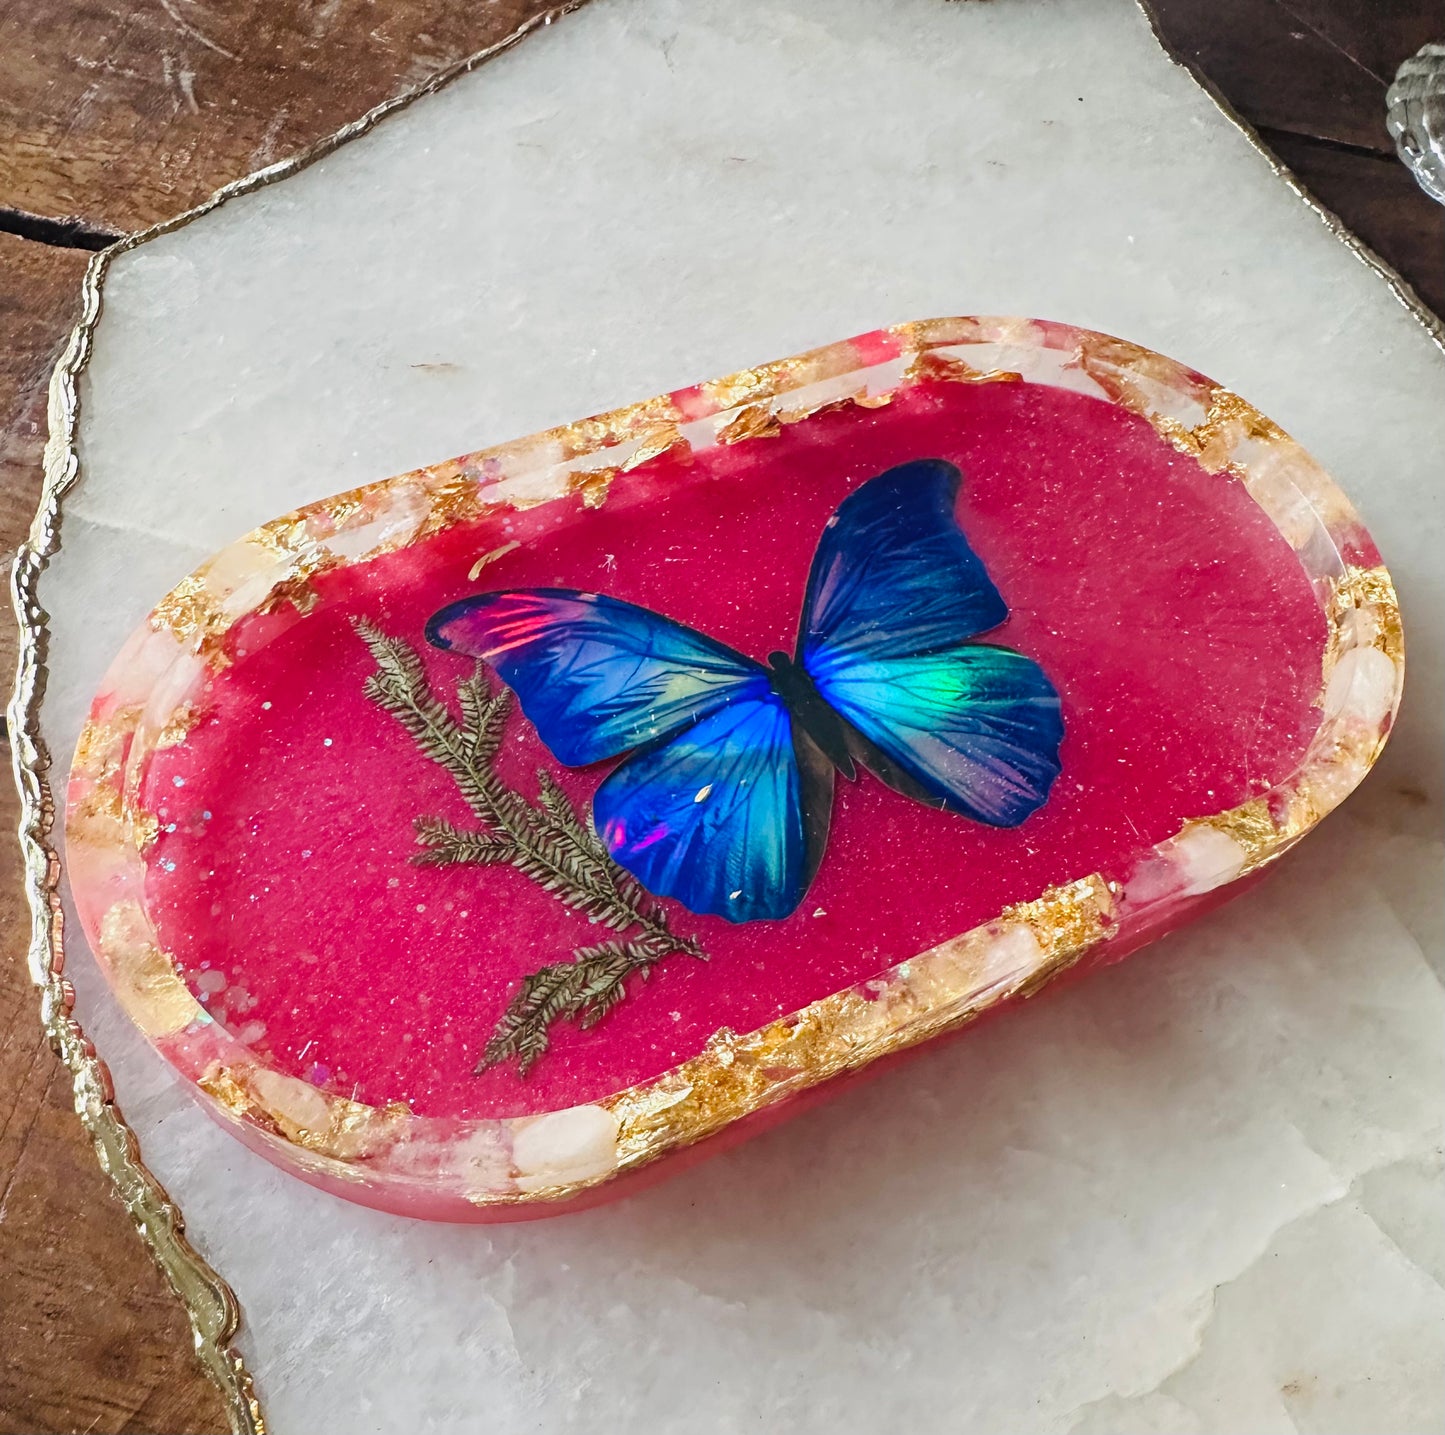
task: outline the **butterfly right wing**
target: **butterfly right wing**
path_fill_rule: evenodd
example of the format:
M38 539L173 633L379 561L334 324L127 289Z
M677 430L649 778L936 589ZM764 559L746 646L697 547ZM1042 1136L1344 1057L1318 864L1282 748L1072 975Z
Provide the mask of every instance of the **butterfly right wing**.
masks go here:
M832 661L825 649L814 674L821 694L871 747L858 755L877 777L910 796L993 826L1014 827L1044 804L1060 770L1059 749L1064 730L1058 694L1040 666L1022 654L1000 647L969 642L933 653L871 660L851 655Z
M675 733L768 684L763 667L721 643L636 604L570 589L530 588L485 593L458 601L437 612L426 625L426 637L436 646L477 657L489 664L515 693L527 718L557 760L568 766L586 766Z
M798 653L821 698L863 739L857 756L882 780L910 796L994 826L1016 826L1043 804L1057 775L1063 727L1058 694L1039 665L1023 654L973 641L1007 617L1007 607L957 522L955 508L961 476L955 465L926 458L895 467L861 485L840 504L820 542L810 575Z

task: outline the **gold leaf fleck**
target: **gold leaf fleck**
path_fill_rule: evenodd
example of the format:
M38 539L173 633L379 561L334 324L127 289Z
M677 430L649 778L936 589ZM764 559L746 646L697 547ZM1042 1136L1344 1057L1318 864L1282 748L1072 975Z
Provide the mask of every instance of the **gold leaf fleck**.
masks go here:
M97 946L112 975L117 996L133 1020L151 1037L163 1037L179 1031L204 1014L202 1008L176 971L171 961L155 944L149 923L138 901L128 898L112 905L101 920Z
M653 429L645 434L640 445L621 465L621 472L628 472L655 458L675 449L691 454L691 446L681 434L675 422L669 422Z
M223 609L220 597L210 589L204 577L198 574L192 574L181 580L153 609L149 617L150 627L159 632L168 632L192 652L206 653L218 647L231 623Z
M868 409L878 409L891 403L893 396L892 391L877 395L869 395L865 392L793 407L779 408L774 414L782 425L791 425L812 417L857 407Z
M1360 617L1364 622L1366 645L1378 648L1398 664L1404 660L1404 642L1403 627L1396 591L1388 571L1382 566L1367 568L1348 566L1343 576L1332 583L1326 609L1336 650L1345 625ZM1329 660L1326 668L1334 666Z
M605 503L610 486L620 471L617 467L604 467L573 472L568 476L567 487L569 492L580 495L584 508L596 509Z
M455 463L442 465L432 470L424 470L422 487L427 503L427 511L422 523L397 546L408 545L462 523L475 521L494 511L497 505L483 501L478 480Z
M483 569L521 546L519 540L512 540L507 543L491 550L477 559L468 572L468 581L476 581Z
M903 379L907 382L932 381L948 381L972 384L1023 383L1023 375L1016 371L999 369L981 370L956 357L942 354L932 350L923 350L915 355L904 370Z
M717 432L716 438L719 444L729 445L753 438L775 437L781 433L782 425L768 404L756 404L743 408Z
M193 703L183 703L174 710L156 737L154 748L159 750L181 745L200 720L203 712Z

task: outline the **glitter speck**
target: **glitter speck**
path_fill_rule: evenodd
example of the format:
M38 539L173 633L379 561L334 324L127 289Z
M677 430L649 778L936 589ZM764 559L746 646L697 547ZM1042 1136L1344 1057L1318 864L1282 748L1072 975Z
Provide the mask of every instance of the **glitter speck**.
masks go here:
M185 779L177 774L172 780L175 787L180 788L185 785Z
M333 739L328 737L323 739L323 746L329 747L333 745Z
M271 701L262 701L261 706L263 710L269 710L273 707Z

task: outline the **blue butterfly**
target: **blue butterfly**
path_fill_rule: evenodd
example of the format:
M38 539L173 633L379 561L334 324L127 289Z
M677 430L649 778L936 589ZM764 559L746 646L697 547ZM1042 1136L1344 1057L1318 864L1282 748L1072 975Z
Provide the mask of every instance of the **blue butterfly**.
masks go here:
M1038 664L1015 651L971 641L1004 621L1009 610L954 518L961 472L943 460L921 459L890 469L855 489L828 520L811 566L795 653L771 653L766 667L700 632L623 600L562 588L526 588L483 593L451 604L432 616L425 631L432 644L484 659L516 694L525 714L557 760L573 768L632 753L605 778L593 797L593 821L612 857L654 894L736 922L785 918L797 908L817 871L827 837L835 769L852 781L858 762L904 795L994 826L1015 827L1044 803L1057 773L1063 727L1058 694Z

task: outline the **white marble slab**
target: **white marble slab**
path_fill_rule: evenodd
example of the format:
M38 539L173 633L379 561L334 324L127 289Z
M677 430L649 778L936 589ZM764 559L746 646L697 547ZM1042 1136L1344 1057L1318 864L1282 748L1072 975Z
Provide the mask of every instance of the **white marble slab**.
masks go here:
M82 399L83 481L68 504L65 547L41 589L55 620L47 728L62 765L103 664L158 595L208 551L301 500L885 323L943 313L1032 313L1118 333L1186 360L1245 393L1311 448L1359 502L1400 582L1412 651L1402 726L1375 776L1264 887L1199 926L645 1195L582 1217L492 1230L430 1227L368 1213L309 1190L245 1151L206 1119L124 1021L70 927L81 1009L155 1168L246 1308L244 1347L279 1435L370 1431L929 1432L1104 1435L1445 1430L1441 818L1445 360L1420 327L1161 52L1130 0L729 0L594 0L590 7L307 171L124 256L114 265Z

